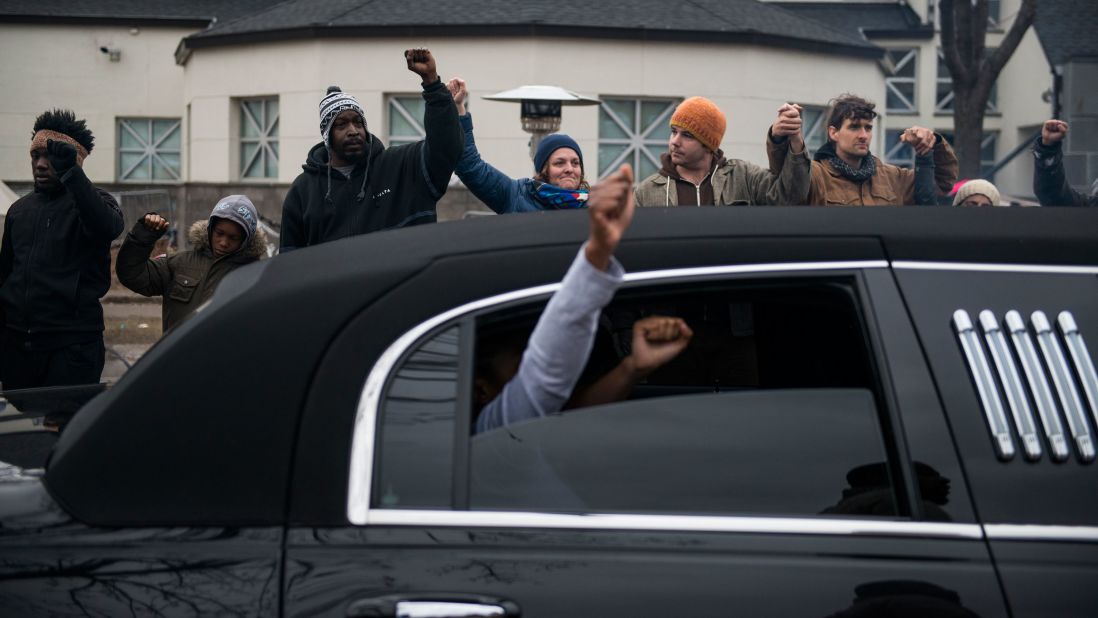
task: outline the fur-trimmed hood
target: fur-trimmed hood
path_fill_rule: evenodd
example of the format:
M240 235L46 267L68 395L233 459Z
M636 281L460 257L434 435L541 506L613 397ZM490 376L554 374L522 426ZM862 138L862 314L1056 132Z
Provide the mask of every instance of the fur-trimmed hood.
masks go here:
M243 247L230 257L234 260L240 258L246 261L253 261L265 257L267 253L268 238L262 228L257 228L256 233L252 235L247 246ZM208 219L195 222L188 230L187 238L193 248L197 250L211 252L208 230Z

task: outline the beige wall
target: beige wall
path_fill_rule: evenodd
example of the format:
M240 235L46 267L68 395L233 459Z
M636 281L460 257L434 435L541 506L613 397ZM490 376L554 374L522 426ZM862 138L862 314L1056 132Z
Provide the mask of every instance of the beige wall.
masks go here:
M183 113L183 68L175 64L173 54L179 40L192 30L174 28L70 26L59 26L0 23L0 181L31 181L27 150L35 117L44 110L57 107L70 108L81 118L85 118L96 139L94 150L84 167L95 182L110 182L116 178L117 156L116 117L181 117ZM120 62L112 62L98 49L102 46L121 49Z
M722 145L727 155L765 164L762 140L779 107L786 100L820 105L836 94L837 75L842 77L842 90L855 90L877 99L883 98L883 79L875 61L750 46L520 38L494 39L384 40L324 40L196 50L185 67L184 103L191 105L189 180L215 183L236 178L235 98L278 94L280 101L280 181L289 183L298 174L308 148L319 141L317 103L328 85L336 84L356 96L364 106L371 131L386 138L385 94L419 92L418 79L406 69L401 50L412 45L432 48L444 80L457 75L468 80L478 145L485 159L513 177L531 174L526 135L520 129L518 104L483 101L482 96L525 84L554 84L591 96L682 97L700 94L712 98L727 113L729 126ZM598 107L565 107L562 130L578 139L591 171L597 158Z

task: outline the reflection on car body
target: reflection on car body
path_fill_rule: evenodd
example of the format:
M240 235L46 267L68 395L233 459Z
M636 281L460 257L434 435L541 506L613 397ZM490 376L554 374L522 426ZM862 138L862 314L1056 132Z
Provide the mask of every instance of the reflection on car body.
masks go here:
M620 334L640 315L681 316L696 332L690 349L640 383L629 400L575 409L473 435L472 379L477 348L494 330L530 328L571 258L585 228L581 213L485 218L349 239L264 261L232 275L205 311L167 336L117 384L82 408L62 431L43 470L14 470L0 486L0 604L22 615L180 614L637 616L642 615L866 616L893 609L912 615L1045 617L1092 615L1098 566L1097 472L1077 438L1097 421L1085 367L1098 331L1098 214L1088 211L729 208L640 212L618 254L630 273L603 318L587 373L595 376L626 354ZM1062 364L1051 365L1039 338L1049 336L1062 349ZM968 313L974 338L962 344L954 316ZM987 373L971 362L964 345L984 353ZM999 398L1001 417L987 415L992 396ZM984 309L992 313L1004 339L1000 345ZM1064 403L1075 388L1078 416ZM1051 315L1048 332L1031 315ZM213 344L241 353L210 355ZM1033 418L1017 416L1023 396ZM1074 320L1054 326L1063 311Z

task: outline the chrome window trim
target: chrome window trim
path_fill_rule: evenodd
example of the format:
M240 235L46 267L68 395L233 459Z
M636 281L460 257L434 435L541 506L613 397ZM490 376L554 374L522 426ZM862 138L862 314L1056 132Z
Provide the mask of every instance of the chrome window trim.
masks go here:
M1046 436L1049 441L1051 456L1054 461L1064 461L1070 457L1070 452L1048 379L1042 367L1033 342L1020 313L1014 309L1005 314L1005 325L1011 334L1011 338L1025 374Z
M1070 430L1080 457L1085 461L1093 461L1096 456L1094 440L1083 411L1083 404L1075 387L1070 368L1054 331L1045 313L1039 310L1031 314L1030 322L1037 336L1038 344L1050 373Z
M979 313L979 320L984 333L986 342L1007 398L1007 403L1011 411L1017 432L1021 440L1025 457L1030 460L1039 459L1042 453L1041 443L1037 433L1037 427L1014 359L1010 352L1005 336L997 318L992 311L985 309Z
M1098 543L1098 527L1092 526L1033 525L1003 524L985 524L984 527L988 540L1012 540L1094 542Z
M960 539L978 540L984 538L979 524L850 519L738 516L653 515L627 514L571 514L528 512L371 509L364 524L376 526L468 527L488 527L511 528L660 531L677 532L708 532L850 536L881 536Z
M1098 427L1098 375L1082 334L1079 329L1073 315L1070 311L1063 311L1058 315L1057 322L1075 367L1090 407L1095 426Z
M371 491L376 424L381 395L388 377L407 349L422 337L442 324L482 309L521 300L528 300L552 294L560 288L560 283L556 282L509 292L470 302L437 315L422 322L400 336L380 355L368 375L357 409L353 428L348 490L347 515L350 522L356 525L367 525L371 511L369 504ZM672 269L626 273L624 282L653 282L744 274L776 272L791 272L888 268L888 262L881 260L851 261L772 263Z
M941 262L896 260L891 263L893 269L918 270L993 272L1033 273L1056 274L1093 274L1098 275L1098 266L1048 265L1020 264L971 263L963 262Z
M966 310L958 309L953 313L952 322L958 339L961 345L970 374L973 379L989 430L995 444L998 457L1003 460L1008 460L1014 457L1015 449L1008 422L993 375L972 321Z

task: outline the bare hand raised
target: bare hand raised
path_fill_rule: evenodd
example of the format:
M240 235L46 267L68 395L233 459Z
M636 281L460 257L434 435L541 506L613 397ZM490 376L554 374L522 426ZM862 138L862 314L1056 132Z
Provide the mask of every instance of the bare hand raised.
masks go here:
M609 262L625 231L631 223L634 211L633 184L633 172L630 165L624 164L615 172L609 175L591 189L587 203L590 222L590 233L585 253L588 260L592 265L604 271L609 267Z
M685 322L679 318L660 316L652 316L636 321L633 326L632 349L633 369L642 375L646 375L675 358L687 347L693 336L693 332Z
M447 82L447 87L453 97L459 116L462 116L466 114L465 104L468 94L465 81L459 77L455 77Z
M901 141L912 146L917 154L921 156L926 154L932 150L936 142L936 137L934 133L931 129L915 126L904 130L900 137Z
M415 48L406 50L404 54L407 64L409 70L421 76L422 80L424 84L431 84L438 80L437 68L435 60L429 50L425 48Z
M776 137L797 135L802 131L802 122L801 113L803 109L800 105L787 103L781 106L778 111L778 116L771 128L772 135Z
M1068 132L1068 123L1061 120L1049 119L1043 125L1041 131L1041 137L1043 145L1050 146L1063 140Z
M802 131L803 123L801 114L803 109L799 104L785 103L778 109L778 117L772 125L770 130L773 137L788 137L790 149L799 154L804 149L804 144Z
M168 220L155 213L148 213L142 220L143 225L149 230L155 232L162 232L168 228L169 224Z

